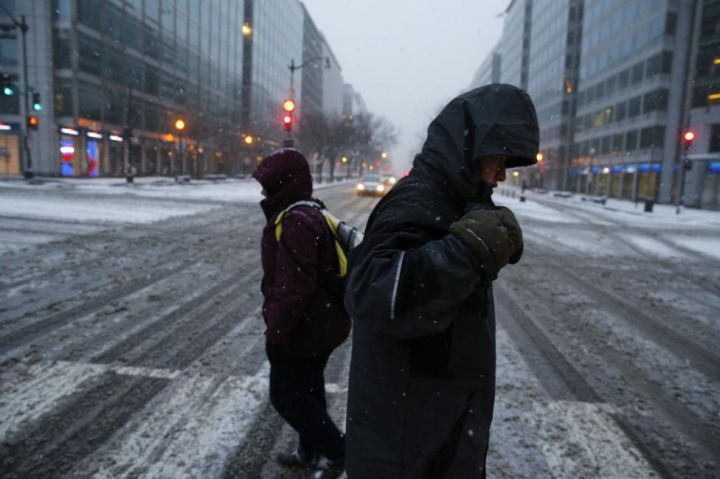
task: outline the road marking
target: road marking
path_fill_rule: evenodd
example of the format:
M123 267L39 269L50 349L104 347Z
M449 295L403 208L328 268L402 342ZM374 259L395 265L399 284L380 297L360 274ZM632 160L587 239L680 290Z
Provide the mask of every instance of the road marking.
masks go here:
M268 382L269 366L267 362L253 376L225 376L194 371L57 361L36 364L22 374L4 378L16 382L2 386L0 405L0 438L51 411L65 398L82 387L83 382L109 372L126 375L167 379L172 381L163 391L140 410L99 449L76 466L72 473L100 478L127 476L143 478L189 477L213 478L222 476L227 461L251 432L251 425L268 400ZM613 408L607 405L562 401L549 401L507 333L498 329L498 397L491 441L490 471L499 477L544 476L558 478L589 477L615 477L632 478L653 477L655 473L612 418ZM344 367L341 383L328 383L325 390L334 397L329 402L336 414L344 412L347 371Z

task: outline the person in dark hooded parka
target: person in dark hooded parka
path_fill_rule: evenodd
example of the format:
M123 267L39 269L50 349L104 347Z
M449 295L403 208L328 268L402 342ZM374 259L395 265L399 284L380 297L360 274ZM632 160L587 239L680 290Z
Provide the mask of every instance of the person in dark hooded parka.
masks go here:
M262 263L264 275L262 280L263 314L266 324L266 350L270 365L270 400L277 412L298 432L299 442L296 450L278 455L278 462L285 466L318 469L315 478L336 478L343 472L345 438L327 413L324 378L324 370L330 355L349 335L351 323L342 301L343 294L339 263L332 234L323 214L313 205L324 208L322 202L311 197L313 188L309 165L305 157L295 149L286 148L277 151L265 158L252 175L263 186L264 200L260 203L267 219L262 238ZM279 221L280 231L276 220L283 211L287 211Z
M491 198L493 187L506 178L505 169L535 164L540 134L534 107L527 93L511 85L493 84L469 91L452 100L429 126L427 139L411 170L378 204L369 218L363 242L351 252L345 304L354 322L346 427L346 466L349 479L421 479L438 478L465 479L485 477L485 464L495 396L495 324L492 285L502 267L520 260L523 246L521 229L510 209L495 206Z

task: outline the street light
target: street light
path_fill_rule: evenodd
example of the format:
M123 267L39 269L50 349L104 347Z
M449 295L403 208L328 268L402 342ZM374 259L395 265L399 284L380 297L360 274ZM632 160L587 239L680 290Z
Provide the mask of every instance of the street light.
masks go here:
M325 59L325 68L330 70L331 66L329 57L325 57L317 57L309 59L298 66L296 66L293 59L291 59L291 63L288 68L290 69L291 73L291 83L290 88L293 89L294 83L294 72L302 68L306 65L312 62Z
M387 153L383 152L381 155L381 156L383 159L387 159L388 155Z
M245 22L242 26L242 33L245 38L251 37L253 30L249 23Z

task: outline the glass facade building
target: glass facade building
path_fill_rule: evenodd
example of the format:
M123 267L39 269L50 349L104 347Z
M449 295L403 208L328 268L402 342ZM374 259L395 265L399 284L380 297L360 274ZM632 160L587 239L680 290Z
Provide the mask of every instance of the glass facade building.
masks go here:
M502 58L501 65L500 82L517 86L523 89L527 90L529 43L530 45L532 5L534 0L511 0L505 14L505 19L503 27L503 32L499 48L499 52Z
M716 192L720 186L713 175L720 170L720 157L713 156L720 147L720 95L717 78L720 61L718 57L720 5L719 0L576 0L549 2L540 8L538 2L510 0L499 49L490 55L500 55L501 71L500 80L526 89L534 100L540 122L542 163L528 171L530 178L549 188L630 199L650 198L665 203L678 202L684 189L690 205L720 207ZM684 175L682 167L685 153L681 138L683 131L691 127L697 135L687 159L692 162L694 172ZM490 65L490 57L482 65Z
M571 128L572 118L575 112L575 104L579 70L579 53L578 40L580 36L582 13L582 3L570 2L554 2L532 10L532 39L529 50L529 75L527 89L534 102L539 120L542 158L536 170L532 183L551 189L565 189L567 185L567 176L573 132Z
M283 130L280 120L283 112L282 107L283 100L289 97L295 99L296 105L295 124L299 123L302 106L303 75L297 70L293 76L293 90L290 89L291 73L288 67L293 60L296 65L302 64L303 54L304 9L297 0L276 0L271 2L263 1L246 2L252 4L252 41L251 80L249 97L250 113L248 132L260 138L263 143L258 146L263 153L282 145Z
M573 167L570 172L576 190L622 198L651 198L669 202L674 179L683 95L687 81L683 76L686 66L682 59L686 58L690 17L689 12L679 12L684 3L664 0L586 0L582 36L582 60L578 93L578 109L574 124L575 140ZM662 192L660 184L666 185Z
M687 177L685 205L720 209L720 0L703 0L696 13L694 44L695 48L692 60L692 80L691 113L687 128L696 134L696 138L687 154L693 166Z
M290 62L299 65L313 56L322 57L326 44L303 5L297 0L0 0L13 15L26 15L32 34L28 45L30 90L42 96L44 111L38 112L40 127L30 135L35 153L34 170L39 174L78 176L120 176L130 170L143 175L200 175L210 173L246 173L254 167L255 159L282 145L285 134L281 121L283 100L290 97L296 101L295 128L301 121L305 93L310 110L323 111L323 62L294 73L291 86ZM0 173L20 173L25 116L21 95L0 97ZM21 44L14 31L0 37L0 73L8 75L16 85L22 84Z
M87 0L79 1L55 0L53 32L55 115L58 121L64 150L62 174L82 175L121 175L127 166L133 166L139 174L198 174L224 171L226 163L233 161L233 149L237 142L234 127L239 117L242 70L242 31L243 3L237 0ZM184 120L185 129L176 128L177 119ZM78 154L69 159L70 143Z

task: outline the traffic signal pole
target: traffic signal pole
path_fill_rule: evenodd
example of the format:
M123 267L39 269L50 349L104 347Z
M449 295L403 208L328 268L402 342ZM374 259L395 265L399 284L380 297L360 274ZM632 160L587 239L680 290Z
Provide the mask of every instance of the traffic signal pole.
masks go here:
M29 97L28 78L27 38L26 35L28 29L28 25L26 24L25 15L21 15L21 22L19 27L22 33L23 45L23 95L25 106L25 114L26 120L24 144L26 155L26 169L24 172L25 179L31 179L35 176L32 170L32 162L30 144L30 133L27 124L27 119L30 115L29 105L30 105Z
M28 72L27 41L27 32L29 28L26 22L25 15L21 15L20 23L7 8L0 3L0 7L10 18L16 28L19 29L22 35L23 55L23 78L22 95L24 103L25 117L25 126L23 132L23 142L26 160L26 168L23 173L26 179L30 179L34 177L32 169L32 163L29 136L28 119L30 115L29 105L30 101L29 99Z

